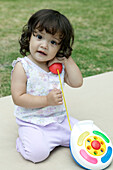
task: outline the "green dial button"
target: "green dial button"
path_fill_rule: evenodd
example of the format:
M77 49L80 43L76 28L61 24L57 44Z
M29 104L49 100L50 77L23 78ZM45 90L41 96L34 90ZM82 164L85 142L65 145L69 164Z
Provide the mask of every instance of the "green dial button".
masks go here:
M98 131L93 131L93 133L100 136L108 143L110 142L108 138L102 133Z

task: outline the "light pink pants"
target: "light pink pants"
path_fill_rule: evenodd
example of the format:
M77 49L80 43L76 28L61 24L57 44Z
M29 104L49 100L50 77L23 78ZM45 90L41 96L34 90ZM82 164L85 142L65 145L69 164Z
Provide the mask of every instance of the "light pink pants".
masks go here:
M69 147L69 143L71 131L70 130L67 118L67 116L64 121L61 123L52 123L48 125L44 126L38 126L33 124L27 123L18 119L16 119L16 121L19 126L19 137L17 138L16 145L17 151L20 152L23 157L27 160L29 160L35 163L38 162L40 162L44 160L48 157L50 153L54 148L58 146L62 146ZM70 117L71 126L72 128L74 124L78 122L79 121L74 118Z

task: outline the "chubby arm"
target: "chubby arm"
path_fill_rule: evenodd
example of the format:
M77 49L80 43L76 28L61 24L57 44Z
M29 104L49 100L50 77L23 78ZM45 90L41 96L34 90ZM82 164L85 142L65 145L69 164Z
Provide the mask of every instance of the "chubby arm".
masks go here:
M13 100L15 104L21 106L21 107L30 108L40 108L45 107L51 105L59 105L63 103L62 100L62 96L61 91L57 89L53 89L47 96L36 96L29 94L26 93L26 88L27 80L26 75L21 63L19 61L16 65L12 74L11 85L11 91Z
M83 80L82 75L78 67L74 61L71 56L67 59L65 57L64 61L65 69L65 75L64 79L67 84L72 87L79 87L83 84Z

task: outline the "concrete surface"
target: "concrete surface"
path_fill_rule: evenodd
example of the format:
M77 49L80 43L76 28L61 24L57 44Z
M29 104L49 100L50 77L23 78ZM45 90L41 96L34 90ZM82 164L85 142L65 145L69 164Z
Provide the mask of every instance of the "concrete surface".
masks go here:
M76 89L68 87L66 84L64 93L65 93L66 100L69 114L74 117L80 120L93 120L96 125L105 132L106 132L113 144L113 72L108 72L106 73L86 78L84 78L84 82L82 87ZM13 114L14 107L11 96L7 96L7 97L0 98L0 154L0 170L56 170L81 170L82 168L77 165L72 158L70 152L69 148L61 147L56 148L50 155L48 159L41 163L35 164L32 163L23 159L20 154L16 151L15 143L18 135L18 128L16 124L14 115ZM113 162L107 169L109 170L113 170Z

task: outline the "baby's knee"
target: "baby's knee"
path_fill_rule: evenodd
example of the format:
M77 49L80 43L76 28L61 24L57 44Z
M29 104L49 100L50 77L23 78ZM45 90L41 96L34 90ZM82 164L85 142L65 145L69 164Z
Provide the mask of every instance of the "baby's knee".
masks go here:
M48 157L50 153L49 149L46 145L38 146L35 144L35 146L32 146L30 151L29 154L29 160L35 163L37 163L43 161Z
M20 128L19 131L20 140L18 141L20 141L18 145L19 151L25 159L31 161L35 163L40 162L44 160L48 157L50 152L49 145L48 141L44 133L41 132L43 131L40 131L34 128L26 127L27 128L23 127L25 128Z

